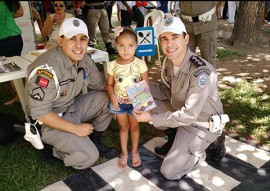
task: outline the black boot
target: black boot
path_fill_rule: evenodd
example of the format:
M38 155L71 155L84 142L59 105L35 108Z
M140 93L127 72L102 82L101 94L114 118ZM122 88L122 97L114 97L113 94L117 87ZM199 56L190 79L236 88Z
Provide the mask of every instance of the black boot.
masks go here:
M118 52L112 47L112 43L110 41L109 43L105 43L106 49L109 54L115 54Z
M168 141L163 145L162 145L155 147L155 153L161 155L165 155L163 156L167 155L167 154L169 151L173 143L175 138L176 132L177 129L175 128L170 128L166 130L165 129L165 133L168 137Z
M101 136L103 132L99 132L94 130L89 136L89 137L91 140L96 146L101 156L103 156L108 159L111 159L117 156L118 154L116 150L111 147L107 147L107 146L101 143Z
M210 144L208 148L206 150L207 158L208 158L215 162L220 162L222 160L226 153L225 140L225 134L226 133L222 132L221 136L218 137L214 142Z
M41 151L41 159L45 162L51 162L55 159L59 159L55 157L53 155L53 146L52 146L48 144L43 143L44 147Z

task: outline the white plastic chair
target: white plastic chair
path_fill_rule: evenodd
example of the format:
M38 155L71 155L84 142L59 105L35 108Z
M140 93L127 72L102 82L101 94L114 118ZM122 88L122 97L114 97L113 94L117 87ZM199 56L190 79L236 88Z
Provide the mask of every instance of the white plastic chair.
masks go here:
M154 9L155 10L153 10L145 16L144 21L144 27L150 26L150 18L152 22L151 26L154 28L154 34L155 36L154 41L155 39L155 44L157 47L157 51L159 64L161 64L160 53L158 41L156 34L157 34L157 30L158 24L162 21L164 17L164 13L163 11ZM148 55L147 60L150 60L151 58L151 56L149 56ZM141 58L144 60L144 57Z

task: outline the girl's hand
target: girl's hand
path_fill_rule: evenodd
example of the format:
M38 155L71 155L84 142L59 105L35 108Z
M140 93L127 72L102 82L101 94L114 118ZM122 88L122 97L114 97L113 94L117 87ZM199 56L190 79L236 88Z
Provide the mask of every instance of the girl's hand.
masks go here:
M119 99L115 96L111 99L112 106L113 104L114 109L119 110L120 110L118 103L121 103Z

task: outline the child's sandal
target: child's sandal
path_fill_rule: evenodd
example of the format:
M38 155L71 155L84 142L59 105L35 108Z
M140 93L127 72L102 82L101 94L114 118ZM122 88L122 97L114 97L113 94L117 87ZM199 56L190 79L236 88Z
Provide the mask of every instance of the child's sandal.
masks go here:
M122 155L121 153L118 163L118 167L122 169L127 167L127 165L128 155Z
M132 154L132 166L135 167L139 167L141 164L141 160L139 154L140 153L136 154Z

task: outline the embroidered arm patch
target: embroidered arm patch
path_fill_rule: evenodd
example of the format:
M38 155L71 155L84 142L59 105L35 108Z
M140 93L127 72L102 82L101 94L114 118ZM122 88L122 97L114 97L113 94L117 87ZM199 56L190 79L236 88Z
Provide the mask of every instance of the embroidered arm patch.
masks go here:
M202 69L198 69L194 75L196 77L203 73L207 74L209 76L211 74L211 70L210 70L206 68L200 68Z
M203 89L204 88L206 87L208 82L207 83L207 78L206 74L201 74L198 78L197 83L199 87Z
M49 70L45 69L38 69L37 72L37 74L43 74L47 76L51 79L53 79L53 75L54 76Z
M46 87L48 86L49 82L49 80L45 78L38 76L37 77L35 83L40 86L43 87L47 88Z
M44 99L45 94L42 88L41 87L37 87L39 88L36 88L32 90L31 94L28 95L30 95L32 99L36 100L41 101Z
M205 62L198 56L192 55L194 56L191 56L189 60L196 65L197 68L202 66L206 66Z

